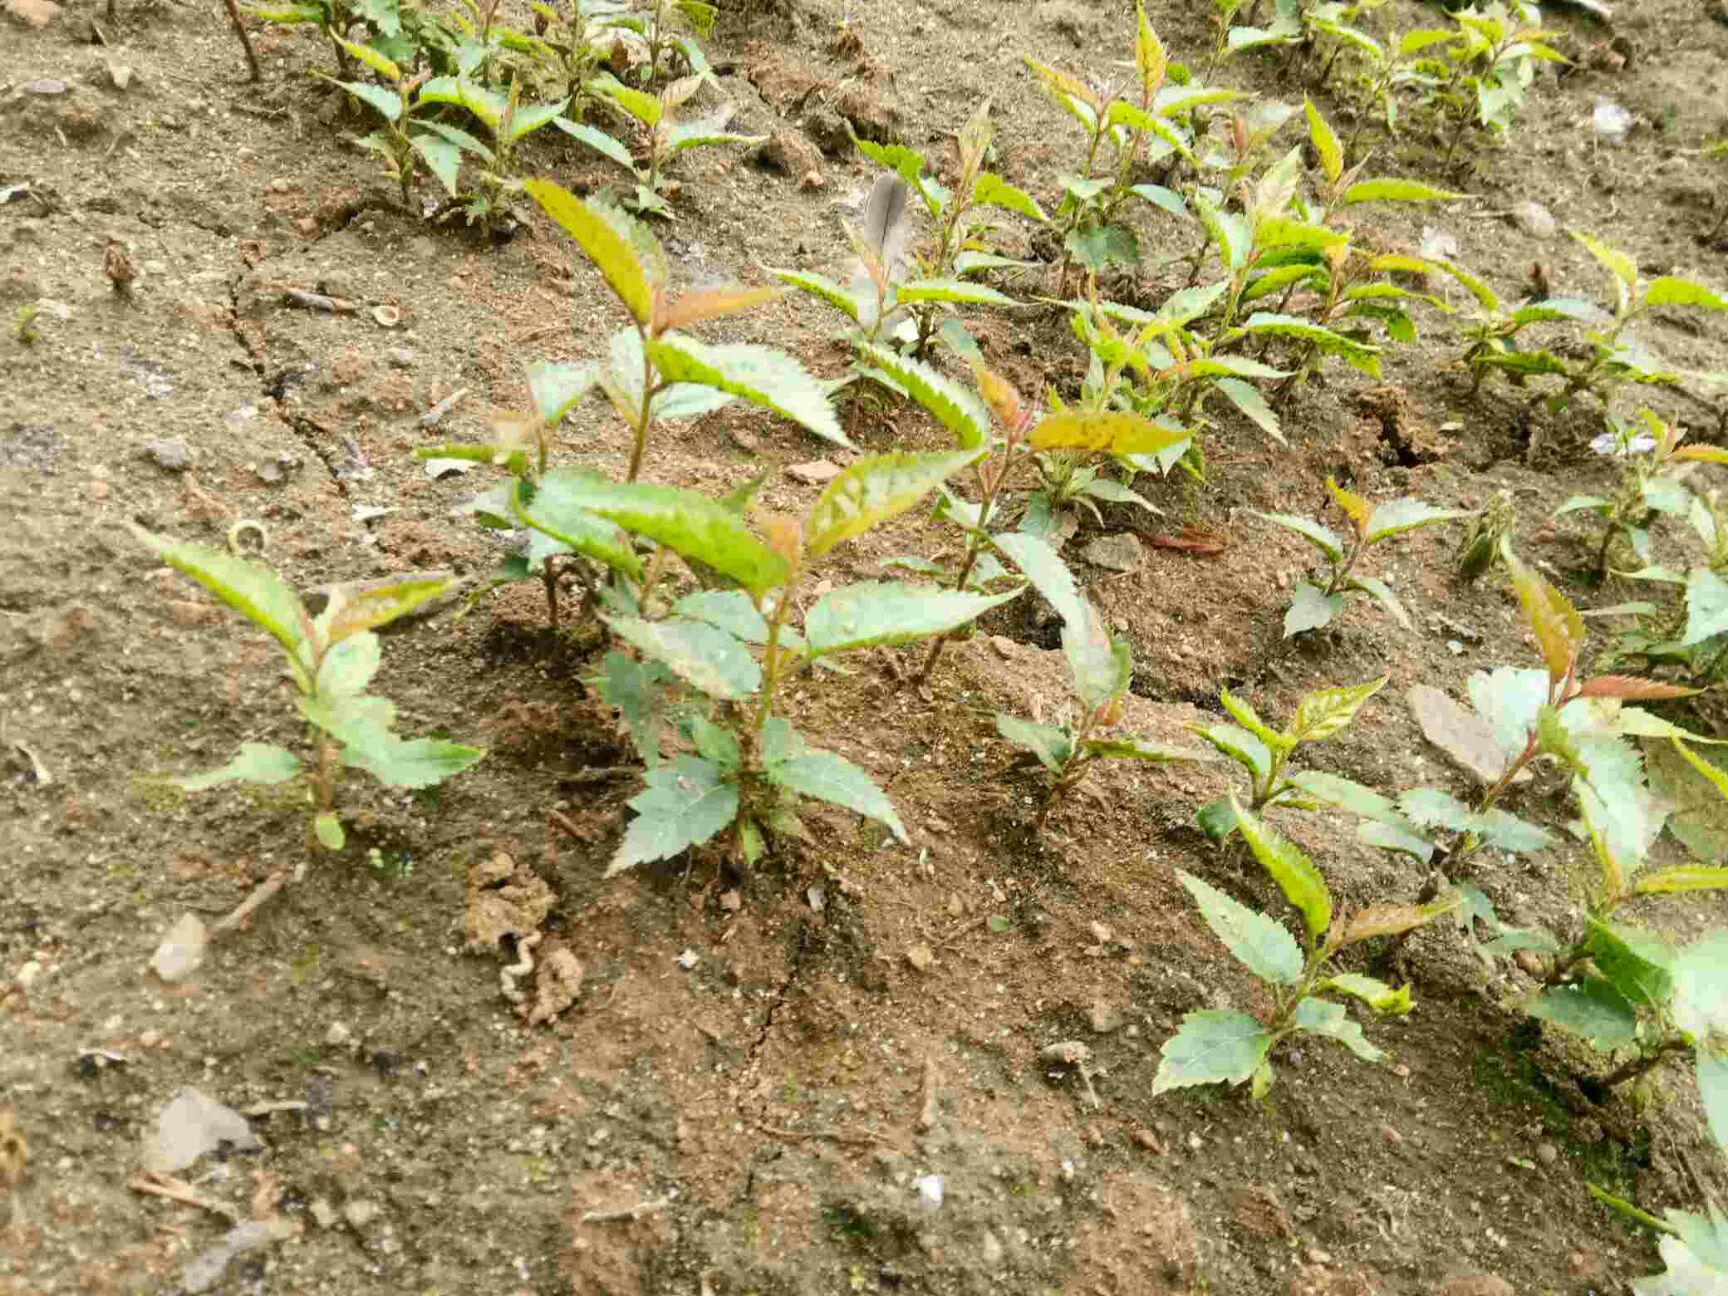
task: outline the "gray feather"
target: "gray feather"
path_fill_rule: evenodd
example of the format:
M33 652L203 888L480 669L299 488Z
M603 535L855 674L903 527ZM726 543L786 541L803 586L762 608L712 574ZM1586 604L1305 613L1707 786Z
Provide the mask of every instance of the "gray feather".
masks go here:
M897 175L890 173L878 177L862 208L860 234L865 244L890 266L897 260L906 237L906 210L908 194L907 184Z

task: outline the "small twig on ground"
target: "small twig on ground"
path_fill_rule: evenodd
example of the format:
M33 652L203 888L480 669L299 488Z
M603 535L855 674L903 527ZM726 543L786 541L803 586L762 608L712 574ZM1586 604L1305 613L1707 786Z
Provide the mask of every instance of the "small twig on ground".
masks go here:
M877 1147L892 1146L891 1141L875 1135L832 1130L814 1130L804 1131L790 1130L764 1125L757 1125L758 1132L777 1139L791 1142L828 1141L847 1146Z
M179 1203L204 1209L234 1223L238 1222L240 1213L225 1204L199 1194L188 1183L168 1175L145 1171L135 1176L128 1185L132 1191L142 1194L159 1196Z
M421 419L421 427L429 429L436 427L468 393L468 389L458 389L432 407Z
M927 1055L924 1062L922 1082L922 1100L917 1125L920 1132L927 1132L935 1126L938 1115L938 1078L934 1058Z
M586 1224L620 1222L635 1222L668 1209L672 1203L672 1199L668 1197L639 1202L630 1207L619 1210L585 1212L578 1220L578 1224Z
M261 883L232 911L209 928L209 937L214 938L242 927L249 920L252 913L276 894L291 876L291 869L283 868L273 873Z
M588 841L570 818L557 810L549 808L546 812L548 821L576 842L586 845Z

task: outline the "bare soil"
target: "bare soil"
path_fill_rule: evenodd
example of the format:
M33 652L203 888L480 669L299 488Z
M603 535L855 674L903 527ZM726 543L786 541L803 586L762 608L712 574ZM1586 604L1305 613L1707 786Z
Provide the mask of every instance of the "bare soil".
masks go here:
M170 1095L189 1085L236 1108L299 1103L253 1120L267 1151L202 1162L187 1179L244 1216L256 1194L299 1231L232 1265L220 1291L736 1294L871 1292L1432 1296L1454 1274L1496 1274L1521 1296L1620 1292L1655 1261L1650 1240L1592 1203L1584 1184L1681 1207L1728 1189L1686 1077L1675 1071L1598 1106L1578 1087L1603 1061L1524 1027L1498 1005L1529 984L1479 961L1452 930L1422 932L1404 951L1418 1010L1368 1027L1395 1062L1375 1068L1322 1044L1291 1050L1267 1105L1212 1091L1151 1098L1159 1046L1187 1010L1254 1004L1256 989L1196 920L1175 868L1270 907L1271 886L1193 829L1193 808L1228 785L1220 765L1102 769L1036 834L1038 784L994 734L993 711L1054 715L1064 696L1062 659L1026 599L947 655L928 703L901 682L912 655L877 654L843 680L793 686L788 710L803 733L874 771L914 834L910 849L836 811L729 895L705 857L601 881L636 784L628 746L584 683L601 641L583 626L554 641L530 587L390 633L379 688L401 705L404 727L484 742L488 759L434 792L396 796L352 780L350 848L283 892L180 986L145 975L160 935L188 909L213 920L304 847L297 808L228 789L188 800L164 781L294 732L270 644L146 558L123 523L216 542L241 518L265 525L270 560L301 588L428 567L484 576L502 550L452 511L478 477L430 480L410 452L525 405L524 362L597 353L619 314L573 246L539 218L504 245L411 218L342 135L358 125L310 73L329 53L305 32L257 35L267 79L252 86L215 4L69 0L43 29L0 24L0 188L28 181L29 196L0 206L0 308L38 304L39 343L0 339L0 1098L29 1143L28 1173L0 1202L0 1292L165 1292L228 1225L214 1213L133 1190L142 1140ZM1078 569L1140 663L1125 726L1180 745L1226 683L1277 715L1310 687L1390 675L1386 691L1314 763L1382 788L1465 781L1420 735L1401 695L1419 681L1457 691L1474 668L1534 661L1508 594L1451 580L1452 537L1421 531L1384 560L1418 629L1354 607L1334 631L1286 646L1279 618L1306 554L1243 510L1316 511L1329 473L1365 492L1467 507L1514 490L1526 551L1587 603L1620 600L1582 582L1591 553L1581 526L1541 518L1610 475L1585 447L1600 417L1532 418L1518 393L1469 397L1448 325L1435 319L1376 384L1339 372L1297 395L1285 450L1244 424L1208 443L1209 484L1149 483L1163 518L1106 516L1149 537L1193 525L1227 538L1221 557L1153 546L1133 574ZM1568 238L1531 236L1506 214L1526 199L1631 251L1642 269L1728 283L1724 248L1704 246L1713 181L1691 150L1728 115L1728 27L1699 0L1623 0L1614 30L1556 14L1580 53L1619 34L1633 59L1545 80L1509 142L1476 152L1464 205L1362 218L1390 246L1445 225L1467 264L1511 294L1539 262L1561 292L1600 296L1598 269ZM742 130L830 136L835 113L949 163L949 132L990 95L1002 172L1047 198L1080 157L1078 135L1022 70L1024 52L1107 78L1130 56L1128 12L1078 2L849 4L846 53L836 0L727 12L712 54ZM681 284L763 280L761 265L839 268L841 211L872 179L862 158L820 157L820 185L709 153L688 167L665 238ZM498 855L554 893L539 957L560 946L582 964L581 998L552 1023L527 1027L500 991L511 950L465 950L462 920ZM718 493L768 468L767 505L801 510L815 492L780 470L824 451L790 424L731 409L673 430L651 459L652 476ZM1064 321L1033 309L977 322L990 356L1029 391L1083 372ZM1422 872L1356 844L1346 823L1287 820L1349 902L1409 899ZM1565 851L1547 851L1478 878L1509 921L1557 920L1576 891ZM789 297L714 334L786 346L826 374L844 365L823 307ZM1646 340L1679 368L1728 369L1728 329L1660 320ZM566 428L562 457L618 471L628 448L620 429L590 405ZM834 577L953 541L910 517L846 555ZM1178 58L1208 48L1208 6L1153 5L1152 19ZM544 140L529 165L579 189L605 182L588 157ZM928 423L900 409L863 432L869 447L941 445ZM1431 141L1385 142L1376 169L1446 179ZM1300 98L1274 61L1236 60L1220 78L1270 96ZM1638 115L1624 148L1593 145L1587 121L1599 95ZM1157 217L1143 231L1150 266L1191 252L1191 233ZM1567 818L1559 785L1538 778L1516 808L1556 828ZM129 246L141 270L130 297L113 294L102 265L110 239ZM1721 923L1722 910L1677 903L1652 919L1681 936ZM1039 1054L1072 1039L1093 1050L1096 1106L1083 1079ZM332 294L360 307L331 317L284 306L284 287ZM1661 402L1702 440L1722 433L1695 402ZM1154 269L1129 290L1155 301L1182 273ZM191 462L167 467L150 443L179 440ZM921 1205L918 1179L942 1176L941 1207ZM421 416L463 392L436 431ZM1401 28L1439 12L1399 3Z

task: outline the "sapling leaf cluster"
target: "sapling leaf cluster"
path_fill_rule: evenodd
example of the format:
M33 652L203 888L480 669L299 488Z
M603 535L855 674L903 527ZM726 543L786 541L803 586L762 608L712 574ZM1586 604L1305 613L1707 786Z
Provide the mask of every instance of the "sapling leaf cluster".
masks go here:
M1163 1044L1153 1094L1205 1084L1248 1084L1254 1097L1264 1098L1273 1083L1273 1050L1287 1039L1302 1032L1336 1040L1365 1061L1379 1062L1387 1055L1370 1042L1344 1002L1354 998L1379 1015L1399 1015L1412 1009L1409 986L1395 988L1376 978L1338 967L1339 956L1351 947L1376 938L1403 935L1456 910L1463 901L1455 891L1422 905L1380 905L1340 912L1320 870L1296 844L1276 833L1232 797L1227 808L1250 850L1300 917L1300 941L1283 923L1245 905L1196 876L1178 872L1178 878L1196 902L1204 921L1231 954L1267 987L1271 1006L1257 1014L1231 1009L1207 1009L1186 1014L1177 1033Z
M324 608L315 618L292 588L265 565L199 543L170 539L134 527L136 538L169 566L185 574L272 637L282 651L295 706L307 726L308 759L281 745L246 742L233 760L217 770L178 780L180 786L193 793L234 781L270 786L296 781L306 785L310 838L331 851L342 850L347 837L336 802L341 773L349 767L364 770L386 786L409 789L432 787L476 763L484 750L434 738L405 739L393 732L397 710L392 702L367 691L382 661L382 639L373 631L448 593L454 578L441 575L332 587Z

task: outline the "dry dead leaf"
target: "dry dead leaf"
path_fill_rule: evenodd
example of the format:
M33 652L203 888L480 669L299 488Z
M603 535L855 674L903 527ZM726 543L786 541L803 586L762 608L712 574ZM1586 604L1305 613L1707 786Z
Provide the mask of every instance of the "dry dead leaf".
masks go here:
M498 852L471 876L462 927L466 948L471 952L493 951L507 937L521 938L537 932L557 899L550 886L526 867L504 852Z
M1425 737L1486 786L1493 784L1504 770L1506 758L1486 720L1436 687L1419 683L1407 690L1408 701Z
M527 1025L532 1026L551 1021L577 1001L581 992L584 974L584 968L571 951L562 945L554 945L543 949L536 972L534 1002L530 1008L525 1004Z

